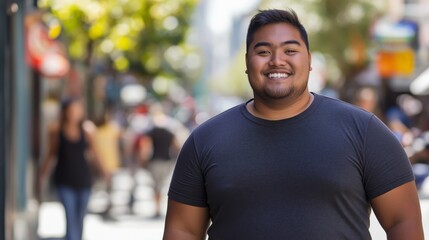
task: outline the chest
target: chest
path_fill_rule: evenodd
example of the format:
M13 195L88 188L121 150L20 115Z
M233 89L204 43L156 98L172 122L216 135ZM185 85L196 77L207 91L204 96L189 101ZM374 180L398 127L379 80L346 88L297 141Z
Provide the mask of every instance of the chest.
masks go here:
M322 198L341 195L353 194L357 192L363 192L362 181L363 169L359 143L343 134L324 134L314 135L304 131L299 134L287 134L253 133L229 137L228 144L222 143L216 144L207 156L207 167L205 173L207 194L210 200L210 195L219 196L232 201L238 196L242 199L251 198L256 195L274 198L292 198L309 197Z
M80 155L84 154L84 152L87 146L86 140L82 129L74 129L64 128L61 132L59 137L58 148L58 154L61 155L68 155L73 156Z

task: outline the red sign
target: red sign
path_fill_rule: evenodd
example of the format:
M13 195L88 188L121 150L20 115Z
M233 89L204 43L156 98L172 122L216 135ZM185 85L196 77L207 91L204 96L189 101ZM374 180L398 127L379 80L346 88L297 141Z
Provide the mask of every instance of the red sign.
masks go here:
M68 72L70 68L70 65L63 46L59 41L49 38L49 30L42 20L43 13L39 12L28 14L25 21L26 27L25 34L25 39L26 55L27 61L31 67L37 71L43 76L50 78L59 78L65 76Z

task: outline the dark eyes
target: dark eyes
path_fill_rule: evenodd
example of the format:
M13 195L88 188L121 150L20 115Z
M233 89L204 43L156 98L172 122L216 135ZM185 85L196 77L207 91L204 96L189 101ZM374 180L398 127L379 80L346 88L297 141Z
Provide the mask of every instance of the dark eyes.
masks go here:
M296 53L297 53L297 51L292 49L288 49L283 52L287 55L292 55ZM261 50L257 52L260 55L265 55L263 56L269 55L272 53L268 50Z
M271 52L266 50L265 50L258 51L258 54L261 55L269 55L270 53Z
M292 54L296 53L297 51L290 49L286 50L285 53L289 55Z

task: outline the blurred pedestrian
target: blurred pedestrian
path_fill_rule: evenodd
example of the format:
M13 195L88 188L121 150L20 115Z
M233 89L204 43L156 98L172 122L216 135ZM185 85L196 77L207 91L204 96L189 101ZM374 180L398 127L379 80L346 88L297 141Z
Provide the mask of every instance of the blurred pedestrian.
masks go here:
M374 114L378 118L384 122L385 122L385 117L380 108L379 101L379 93L375 87L371 86L360 86L356 91L353 100L353 104L369 112Z
M84 118L84 109L82 101L77 98L68 98L61 103L61 111L59 121L49 126L49 142L47 156L41 164L39 175L38 184L40 190L52 167L55 167L54 172L54 183L57 189L59 199L64 207L66 219L66 240L82 240L84 218L86 213L93 181L93 169L97 169L100 175L105 177L105 172L98 158L94 145L93 137L95 130L95 126L89 121Z
M262 10L251 19L247 34L246 63L248 79L252 88L254 98L207 121L195 129L184 145L179 155L169 192L169 201L165 226L164 239L206 239L206 234L213 239L371 239L369 231L369 215L371 206L389 239L404 239L423 240L423 234L419 202L410 163L401 145L384 124L371 113L341 101L309 92L308 79L311 68L311 55L306 31L293 10Z
M119 169L121 165L121 153L120 149L121 137L121 129L119 125L111 119L110 115L107 110L97 122L97 129L94 138L95 148L98 154L104 169L106 171L108 178L106 181L106 190L108 197L107 196L108 203L106 209L102 213L103 218L108 220L111 219L112 199L111 200L112 188L112 179Z
M171 178L171 175L174 168L176 156L179 150L179 145L175 136L169 129L168 125L170 122L166 114L159 110L153 112L153 122L154 126L147 132L139 138L139 156L141 164L147 168L151 175L153 180L154 199L156 206L153 218L157 218L161 217L161 202L163 189L167 184Z
M378 95L375 89L371 87L365 86L360 88L356 91L356 93L354 99L354 104L359 107L369 112L374 113L378 112Z

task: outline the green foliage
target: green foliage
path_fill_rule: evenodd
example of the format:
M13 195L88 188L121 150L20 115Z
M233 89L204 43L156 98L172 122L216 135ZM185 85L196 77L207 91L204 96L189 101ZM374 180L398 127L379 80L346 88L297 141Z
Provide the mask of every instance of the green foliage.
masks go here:
M360 0L350 1L345 1L325 0L314 6L315 10L317 11L322 22L322 26L318 31L310 32L309 36L312 41L315 50L331 56L335 61L345 76L352 74L364 67L369 60L368 48L371 43L370 30L370 25L375 15L375 7L369 2Z
M160 74L172 76L188 77L187 68L183 68L184 61L189 55L195 54L196 50L186 44L185 40L190 23L192 14L198 0L177 0L173 1L151 0L138 1L132 0L39 0L39 7L46 9L58 18L63 27L62 36L68 47L70 57L75 60L90 63L99 60L109 59L117 71L124 71L131 70L149 78ZM174 58L180 59L181 63L174 62ZM171 51L171 47L180 51ZM171 57L167 54L169 50Z
M293 8L298 14L301 20L306 27L309 34L310 46L312 52L320 52L332 60L329 64L327 68L339 68L341 75L331 73L330 78L347 78L363 68L370 60L369 52L371 43L370 30L370 25L377 13L376 3L380 5L379 2L367 0L355 0L351 1L331 0L291 0L287 1L271 0L266 0L261 3L262 8L278 7L283 8Z

